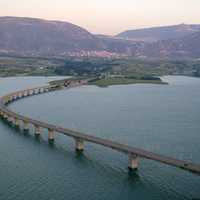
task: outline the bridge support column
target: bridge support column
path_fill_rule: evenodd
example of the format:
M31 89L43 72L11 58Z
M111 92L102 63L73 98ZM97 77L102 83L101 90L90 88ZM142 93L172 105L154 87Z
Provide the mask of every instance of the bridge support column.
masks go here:
M133 154L129 154L128 168L131 170L137 170L138 169L139 161L138 156Z
M0 117L3 118L3 113L4 112L0 111Z
M9 99L6 99L6 105L10 104L9 103Z
M55 134L54 130L50 129L48 129L48 139L50 143L53 143L55 138Z
M8 117L4 112L3 115L4 120L7 120L7 116Z
M3 114L3 119L6 123L7 121L7 115L5 114Z
M27 96L27 92L26 90L23 94L23 97L26 97Z
M4 102L5 102L6 106L9 102L9 98L7 97Z
M20 127L20 123L19 119L15 118L14 121L14 125L17 129L18 128Z
M12 125L13 121L12 117L10 116L8 116L8 120L7 118L8 123Z
M44 89L42 88L40 88L40 93L44 93Z
M10 96L9 98L9 102L12 102L13 100L13 96Z
M27 121L23 121L24 126L23 129L26 133L27 132L29 131L29 123Z
M22 95L21 93L18 93L18 97L19 99L23 96Z
M35 126L35 136L40 136L41 134L41 127L36 125Z
M48 92L49 91L48 88L45 88L45 92Z
M76 151L81 151L81 153L84 149L84 141L80 138L75 138L75 147Z
M37 95L39 93L39 89L35 89L34 91L34 95Z
M29 96L32 96L33 93L32 90L29 90L28 93Z

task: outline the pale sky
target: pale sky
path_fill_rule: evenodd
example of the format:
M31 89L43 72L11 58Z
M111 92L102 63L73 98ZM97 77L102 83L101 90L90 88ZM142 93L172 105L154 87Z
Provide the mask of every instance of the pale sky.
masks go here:
M67 21L85 28L92 33L108 34L112 35L126 30L154 26L167 25L171 25L183 23L187 23L200 24L200 0L0 0L0 16L17 16L34 17L55 20L60 20Z

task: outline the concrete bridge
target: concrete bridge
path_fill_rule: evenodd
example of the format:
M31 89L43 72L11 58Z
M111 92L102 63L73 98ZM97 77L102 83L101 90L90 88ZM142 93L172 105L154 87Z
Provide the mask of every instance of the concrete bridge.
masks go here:
M200 174L200 165L185 161L169 157L130 146L94 136L76 131L54 125L44 122L39 121L16 113L10 110L6 105L22 98L30 96L54 91L58 89L62 89L62 87L57 85L49 85L45 86L32 88L12 93L4 96L0 98L0 115L2 118L18 128L22 128L24 131L28 131L32 124L35 128L35 134L38 138L42 133L42 129L48 129L48 139L50 143L53 143L55 138L55 134L60 133L73 138L75 142L75 149L78 151L84 151L84 143L87 142L93 143L107 147L124 153L128 155L128 165L129 169L133 170L138 169L139 163L139 159L142 158L148 159L156 161L180 168L194 173ZM67 85L67 88L79 86L86 83L85 81L83 82L79 81Z

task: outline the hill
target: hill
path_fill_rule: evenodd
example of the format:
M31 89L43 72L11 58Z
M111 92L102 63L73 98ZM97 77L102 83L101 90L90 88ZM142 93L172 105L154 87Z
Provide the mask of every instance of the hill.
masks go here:
M92 50L100 49L101 45L97 39L90 33L84 29L78 26L74 25L70 23L57 21L50 21L39 19L28 18L10 17L0 17L0 53L16 53L34 55L47 55L64 54L69 51Z
M117 37L123 38L126 39L130 39L136 41L151 42L155 42L161 40L178 39L196 32L200 31L200 25L178 24L180 25L169 26L157 27L134 30L131 30L123 32L117 35Z
M51 21L40 19L16 17L0 17L0 55L7 56L46 57L65 57L69 56L76 57L127 57L127 56L136 58L140 57L149 58L177 58L181 57L188 58L200 58L200 25L187 25L183 24L174 26L164 27L158 27L125 32L118 35L118 37L113 36L97 35L92 34L83 28L67 22L55 21ZM127 37L131 37L128 39L124 39ZM136 40L144 40L142 41L134 41Z
M181 38L172 40L166 40L155 42L156 43L146 44L145 47L140 51L141 55L143 55L147 57L153 57L172 58L200 58L200 32L196 32L196 33L191 34Z

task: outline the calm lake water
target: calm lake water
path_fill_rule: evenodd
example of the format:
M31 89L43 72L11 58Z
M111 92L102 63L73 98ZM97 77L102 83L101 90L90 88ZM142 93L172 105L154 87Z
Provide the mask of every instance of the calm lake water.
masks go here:
M54 147L48 145L45 129L40 142L34 138L33 130L27 135L15 130L0 121L0 200L67 200L87 200L130 200L179 200L200 198L200 176L169 166L148 160L140 160L140 165L137 173L128 173L127 164L127 156L109 149L95 145L87 144L83 155L78 155L74 150L74 141L57 133ZM10 105L11 109L27 116L85 132L98 136L177 158L200 163L200 79L180 76L169 76L162 78L170 84L168 85L138 84L134 85L113 86L106 88L101 88L93 86L87 86L45 94L23 99ZM32 86L40 85L56 79L56 77L47 78L43 77L21 77L17 78L0 78L0 95Z

